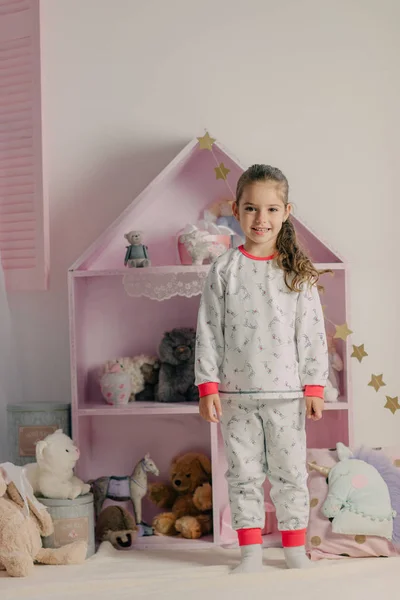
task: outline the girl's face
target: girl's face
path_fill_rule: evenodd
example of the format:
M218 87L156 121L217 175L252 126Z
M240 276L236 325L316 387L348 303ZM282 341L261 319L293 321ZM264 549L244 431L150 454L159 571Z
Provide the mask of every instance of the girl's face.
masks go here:
M283 222L288 218L291 211L291 204L284 205L282 190L279 183L271 181L263 181L250 184L245 187L239 202L239 207L235 202L232 207L234 214L241 226L242 230L246 237L247 250L256 247L260 252L264 250L273 253L276 248L276 239L282 227Z

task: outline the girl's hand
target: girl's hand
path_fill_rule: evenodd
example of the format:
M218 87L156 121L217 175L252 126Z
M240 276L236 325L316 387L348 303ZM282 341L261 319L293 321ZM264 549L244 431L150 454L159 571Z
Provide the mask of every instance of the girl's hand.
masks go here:
M219 418L222 414L221 404L219 394L211 394L200 398L199 404L199 411L202 418L209 422L217 423L219 422Z
M320 420L322 417L322 413L324 409L324 399L317 397L306 397L306 410L307 418L316 421Z

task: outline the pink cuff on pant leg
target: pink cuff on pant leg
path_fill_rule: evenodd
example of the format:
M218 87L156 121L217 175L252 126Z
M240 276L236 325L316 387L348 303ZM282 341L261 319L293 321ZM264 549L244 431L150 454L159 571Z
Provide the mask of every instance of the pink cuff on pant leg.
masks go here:
M258 544L262 544L261 528L246 528L237 530L239 546L251 545Z
M297 530L281 531L282 537L282 543L283 547L296 547L305 545L306 535L306 528L301 530Z

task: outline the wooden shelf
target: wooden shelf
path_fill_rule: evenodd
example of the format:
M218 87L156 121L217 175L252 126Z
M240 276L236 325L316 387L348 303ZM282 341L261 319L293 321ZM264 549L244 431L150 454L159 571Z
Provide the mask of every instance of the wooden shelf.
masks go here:
M177 415L190 414L198 414L199 411L197 402L189 403L168 403L146 402L133 402L125 405L117 406L112 406L105 403L92 404L84 405L78 408L78 416L106 416L152 415L157 414L164 415L179 414Z
M154 275L158 274L163 275L170 273L180 273L207 272L210 266L211 265L182 265L164 265L147 267L146 269L139 269L135 270L124 267L117 269L108 269L104 270L98 269L87 269L75 270L71 269L70 272L74 277L94 277L117 276L123 276L129 273L131 274L136 272L140 274L146 272L147 274ZM345 269L345 263L316 263L315 267L320 270L326 269L339 270Z
M115 276L123 276L127 274L138 274L140 277L144 272L148 275L159 275L183 273L197 273L195 272L206 273L209 269L210 265L184 265L179 264L175 265L164 265L147 267L144 269L130 269L126 267L118 269L96 270L75 270L71 269L70 272L74 277L92 277Z
M161 549L181 549L185 550L202 549L214 547L213 535L209 535L195 540L190 540L176 537L158 536L150 536L138 538L132 550ZM275 533L263 536L263 548L278 548L282 547L281 536L281 532L275 532ZM237 540L235 542L224 544L223 542L219 545L224 549L235 549L239 548Z
M78 409L79 416L102 416L106 415L113 416L123 416L134 415L136 416L157 414L162 415L175 414L179 415L190 414L199 414L198 405L196 402L190 403L168 403L146 402L133 402L126 405L117 406L113 406L103 403L84 405ZM348 403L340 401L332 403L325 403L325 410L348 410Z
M151 300L162 301L168 300L176 296L189 297L199 296L202 292L210 265L174 265L153 266L141 269L135 269L123 268L103 270L70 270L70 277L76 280L97 281L102 278L109 278L122 279L122 283L126 293L130 296L136 298L145 297ZM319 270L330 270L334 273L339 271L344 272L345 265L341 263L318 263L314 266Z
M337 401L339 402L325 402L325 410L348 410L350 405L346 402L342 401Z
M138 550L157 549L166 549L185 550L202 549L214 547L213 535L205 536L194 540L177 537L159 536L153 535L155 536L146 536L138 538L137 539L132 549L134 551Z

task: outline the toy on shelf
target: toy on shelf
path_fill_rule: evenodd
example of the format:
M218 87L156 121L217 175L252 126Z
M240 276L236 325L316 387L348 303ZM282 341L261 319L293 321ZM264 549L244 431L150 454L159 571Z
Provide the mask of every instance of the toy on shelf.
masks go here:
M148 247L142 243L142 232L138 231L131 231L123 236L126 238L130 245L126 247L126 251L124 263L125 266L136 268L148 267L151 266L151 262L149 258L148 251Z
M140 402L143 401L154 401L155 399L156 389L159 379L160 362L158 358L154 358L152 361L148 360L143 363L141 367L141 371L143 376L144 382L144 386L143 390L136 394L135 400Z
M178 247L181 263L185 264L202 265L205 261L210 262L214 260L230 247L230 234L220 232L217 227L216 233L211 233L208 231L199 229L196 225L187 225L183 231L178 234Z
M75 445L70 437L65 435L60 428L36 444L36 463L31 463L23 467L35 494L54 499L74 499L81 495L87 494L90 490L90 486L74 475L73 470L80 455L79 449Z
M340 356L337 352L334 337L328 333L327 337L329 368L329 373L324 392L324 400L327 402L336 402L340 392L338 373L343 370L343 362Z
M354 453L340 442L336 446L339 462L332 468L320 466L314 463L309 463L310 470L318 471L328 479L329 490L328 495L322 507L322 512L332 523L332 531L338 534L379 536L400 543L400 472L383 453L377 451L363 449Z
M122 370L122 365L117 362L110 369L110 370L102 375L100 379L100 385L102 394L107 404L114 405L124 405L129 402L132 390L131 379L130 373Z
M158 378L160 365L158 357L143 354L133 357L125 357L113 359L106 362L102 367L100 373L100 386L103 397L108 404L118 405L139 400L154 400L155 389Z
M236 247L245 242L245 237L239 223L233 214L232 206L235 201L231 198L225 198L210 205L204 212L204 220L200 222L201 226L204 223L214 223L219 229L224 228L229 228L231 231L233 247Z
M99 541L108 541L117 549L130 549L138 537L138 528L132 515L127 510L120 506L113 505L105 508L99 515L96 525L96 539Z
M195 344L195 330L191 328L177 328L165 333L159 347L159 354L161 363L158 384L156 390L156 400L160 402L175 402L198 401L199 397L197 388L194 384L195 377L194 372Z
M25 577L31 574L35 562L50 565L80 564L84 562L87 551L87 545L84 541L80 540L58 548L43 548L41 538L51 535L54 530L53 522L45 507L34 499L33 491L22 468L5 462L0 469L0 570L5 570L10 577ZM24 491L25 498L19 491L17 486L7 473L19 470L18 479Z
M180 535L185 538L196 539L212 531L212 500L211 477L211 464L208 457L199 453L189 452L173 460L170 469L170 484L156 483L149 486L149 499L159 507L171 511L157 515L152 522L156 534L170 536Z
M159 470L148 453L135 465L133 472L130 476L104 476L91 481L92 489L94 495L94 499L96 518L100 515L103 503L108 498L115 501L121 502L131 500L134 510L136 526L141 526L145 535L152 535L152 528L142 521L142 500L147 491L147 474L151 473L157 476L159 475Z

